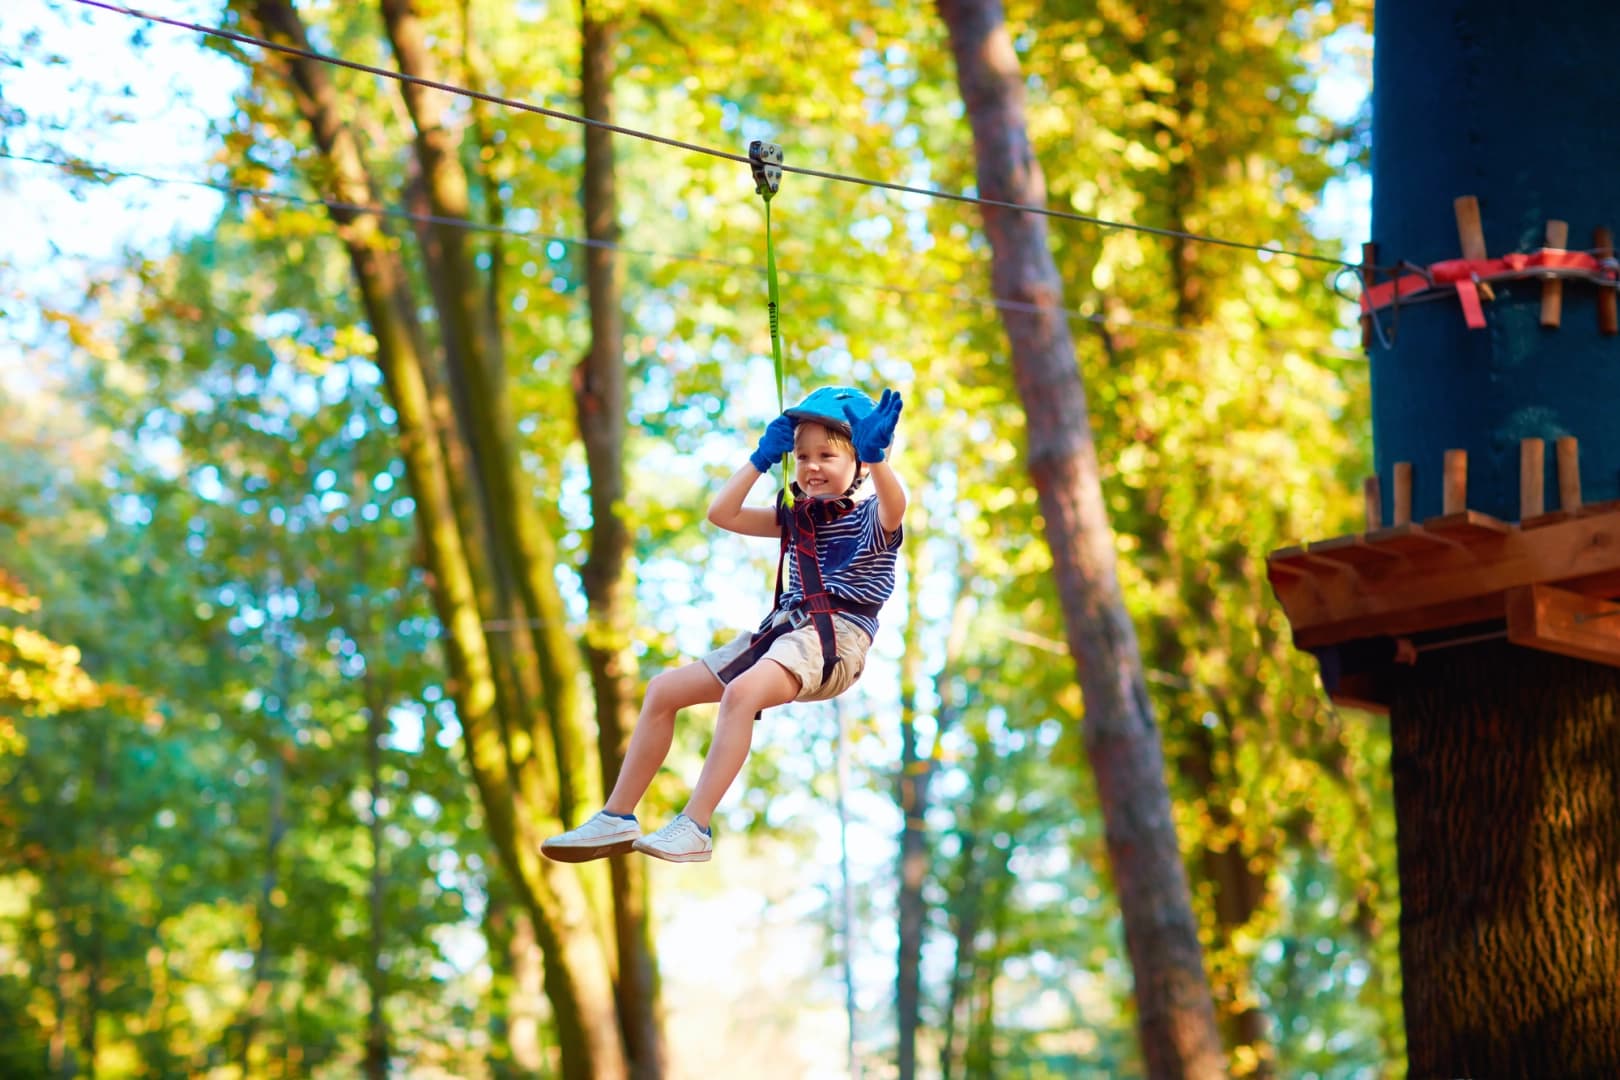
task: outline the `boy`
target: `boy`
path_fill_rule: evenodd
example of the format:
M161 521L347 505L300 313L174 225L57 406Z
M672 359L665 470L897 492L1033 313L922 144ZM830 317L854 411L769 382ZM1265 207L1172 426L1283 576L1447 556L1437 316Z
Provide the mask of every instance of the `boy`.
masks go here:
M772 421L749 460L719 489L708 511L709 522L739 534L780 539L790 575L784 592L778 574L778 601L757 632L746 633L696 662L660 674L651 680L616 783L602 810L577 828L543 842L542 853L557 861L580 862L635 850L671 862L708 862L712 851L710 816L741 768L750 749L753 723L763 709L795 701L827 700L845 691L860 676L882 604L893 590L906 494L886 459L902 406L900 394L886 389L877 404L858 390L827 386ZM671 748L676 712L689 705L720 702L713 741L685 809L661 830L643 837L633 811ZM744 507L743 500L760 477L790 449L795 459L793 508ZM849 498L865 476L872 478L875 497L856 502Z

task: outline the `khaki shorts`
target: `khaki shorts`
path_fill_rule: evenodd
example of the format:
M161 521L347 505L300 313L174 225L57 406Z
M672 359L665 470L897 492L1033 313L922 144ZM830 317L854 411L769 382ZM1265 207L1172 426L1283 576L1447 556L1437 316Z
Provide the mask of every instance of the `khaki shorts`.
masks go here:
M794 700L807 702L832 699L851 687L862 673L870 640L864 631L846 619L834 614L832 618L839 660L826 680L822 680L823 660L820 639L813 622L808 620L800 627L776 639L761 660L774 660L800 681L800 691ZM745 632L730 642L704 656L701 661L719 678L720 671L747 650L753 632Z

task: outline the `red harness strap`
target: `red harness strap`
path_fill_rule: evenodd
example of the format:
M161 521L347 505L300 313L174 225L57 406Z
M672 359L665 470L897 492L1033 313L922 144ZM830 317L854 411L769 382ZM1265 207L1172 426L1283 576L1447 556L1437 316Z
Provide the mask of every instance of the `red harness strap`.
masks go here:
M783 528L773 608L754 633L746 650L718 673L721 680L728 683L758 662L778 638L801 627L806 617L815 624L823 655L823 682L828 678L839 660L832 614L840 610L876 617L880 606L849 600L826 591L816 555L816 526L836 520L854 509L854 501L848 498L826 499L799 498L790 509L780 495L777 504L777 519ZM788 550L793 550L804 600L791 609L782 609L784 563Z

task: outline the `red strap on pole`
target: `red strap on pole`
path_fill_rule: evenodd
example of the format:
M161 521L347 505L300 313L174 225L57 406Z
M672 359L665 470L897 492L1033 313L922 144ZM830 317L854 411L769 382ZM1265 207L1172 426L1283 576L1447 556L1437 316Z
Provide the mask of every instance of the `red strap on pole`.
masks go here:
M1467 326L1471 329L1481 329L1487 326L1476 280L1456 281L1455 289L1462 308Z
M1421 273L1408 273L1364 290L1360 300L1361 311L1366 313L1391 306L1398 297L1402 299L1437 288L1453 285L1470 329L1486 326L1479 294L1479 283L1501 275L1530 274L1537 270L1573 270L1597 275L1612 280L1618 279L1614 266L1587 253L1553 248L1544 248L1533 252L1509 254L1498 258L1445 260L1431 264Z

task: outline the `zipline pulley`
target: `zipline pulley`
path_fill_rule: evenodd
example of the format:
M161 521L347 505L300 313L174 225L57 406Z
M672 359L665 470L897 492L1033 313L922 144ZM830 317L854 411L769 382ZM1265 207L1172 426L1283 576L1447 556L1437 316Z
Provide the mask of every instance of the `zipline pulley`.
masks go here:
M782 174L781 164L783 160L783 153L780 145L753 139L749 146L750 165L757 191L768 204L771 197L778 191Z

